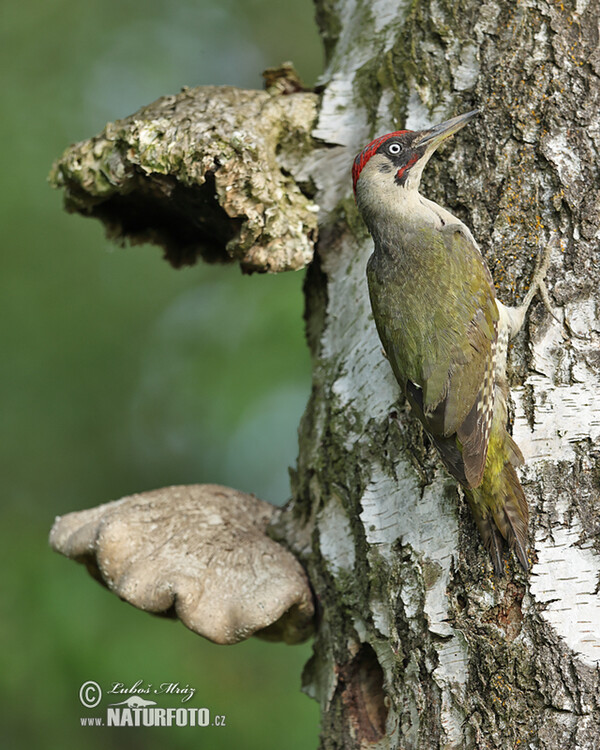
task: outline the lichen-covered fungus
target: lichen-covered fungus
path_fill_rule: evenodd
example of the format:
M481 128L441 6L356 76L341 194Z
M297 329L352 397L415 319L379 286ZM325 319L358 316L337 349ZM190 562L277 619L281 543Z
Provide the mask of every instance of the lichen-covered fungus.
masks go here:
M165 96L128 117L107 125L99 135L69 147L54 165L50 177L51 184L64 189L66 209L102 220L111 239L136 244L147 242L163 246L167 260L176 267L193 263L200 257L209 262L239 262L243 271L276 272L301 269L311 261L317 236L317 208L301 175L303 160L314 148L311 133L317 113L317 95L289 85L289 70L286 86L273 85L268 92L214 86L186 88L177 95ZM281 83L275 72L269 79Z
M187 485L170 487L134 495L87 510L76 512L57 518L50 534L50 543L53 549L70 558L85 564L92 575L122 599L145 611L177 617L191 630L218 644L233 644L254 635L268 639L296 643L303 641L312 633L314 613L312 593L303 567L288 550L267 535L266 530L279 509L250 495L219 485Z

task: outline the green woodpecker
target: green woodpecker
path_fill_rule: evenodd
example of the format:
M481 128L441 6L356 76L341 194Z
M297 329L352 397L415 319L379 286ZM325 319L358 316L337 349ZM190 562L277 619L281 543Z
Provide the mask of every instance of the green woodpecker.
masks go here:
M423 169L436 148L477 114L475 110L423 131L397 131L377 138L356 157L353 167L353 183L357 206L374 239L374 251L367 264L368 285L375 323L390 365L413 410L425 428L449 473L461 483L497 575L502 573L503 538L513 548L523 568L528 569L527 548L528 505L514 467L523 461L521 452L507 430L507 406L506 357L508 338L521 328L528 305L542 282L535 278L523 306L508 309L497 300L490 272L468 227L459 219L418 192Z

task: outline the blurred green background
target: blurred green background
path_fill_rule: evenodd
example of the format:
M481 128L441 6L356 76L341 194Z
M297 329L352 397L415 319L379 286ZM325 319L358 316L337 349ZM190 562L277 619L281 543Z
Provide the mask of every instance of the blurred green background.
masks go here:
M224 84L260 88L263 68L291 59L308 84L318 77L323 60L310 0L55 0L4 0L0 6L0 75L2 82L0 205L3 246L1 342L3 504L1 513L3 591L0 616L0 733L2 748L163 748L316 748L318 732L318 706L300 692L300 674L311 646L289 647L252 640L234 647L216 647L177 624L148 616L122 603L91 580L83 568L49 551L46 538L55 515L171 483L221 482L280 504L289 496L287 467L296 461L298 422L309 392L309 359L302 331L302 274L243 277L237 267L195 267L174 272L162 259L158 248L113 249L98 223L62 212L62 196L45 183L52 162L69 143L95 135L105 124L185 85ZM114 729L81 727L78 692L83 681L134 683L138 679L153 683L174 681L197 688L191 704L227 716L226 728Z

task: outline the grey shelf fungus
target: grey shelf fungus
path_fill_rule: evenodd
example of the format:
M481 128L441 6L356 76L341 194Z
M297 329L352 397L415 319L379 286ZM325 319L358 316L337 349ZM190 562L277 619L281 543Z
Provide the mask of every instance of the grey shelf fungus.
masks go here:
M134 495L90 509L58 517L50 533L50 546L63 555L86 565L91 575L122 599L144 611L178 618L191 630L218 644L233 644L252 636L298 644L312 634L314 617L313 596L304 570L292 553L268 536L265 531L280 509L250 495L220 485L187 485L170 487Z

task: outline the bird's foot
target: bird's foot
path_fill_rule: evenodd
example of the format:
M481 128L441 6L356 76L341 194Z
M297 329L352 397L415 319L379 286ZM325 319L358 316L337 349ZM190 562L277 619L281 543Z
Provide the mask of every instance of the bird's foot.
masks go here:
M560 239L555 235L545 247L538 259L530 287L521 305L515 308L510 308L510 334L511 338L519 332L523 326L527 312L534 298L538 293L547 311L555 321L565 328L569 336L581 339L588 338L573 331L569 323L563 314L563 321L558 318L553 309L545 279L550 263L551 255L554 248L560 247Z
M552 251L558 244L558 240L554 237L545 247L538 259L531 283L528 291L521 305L513 309L511 337L515 335L523 326L526 315L531 304L538 291L546 309L554 319L562 325L561 321L557 318L553 311L545 279L550 262Z

